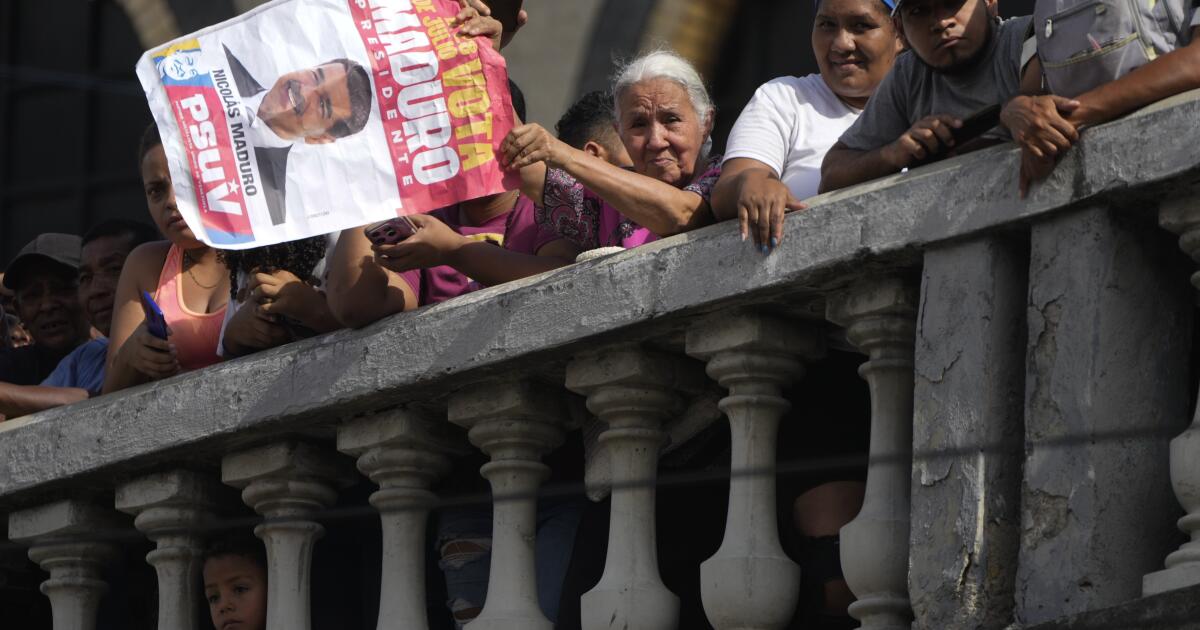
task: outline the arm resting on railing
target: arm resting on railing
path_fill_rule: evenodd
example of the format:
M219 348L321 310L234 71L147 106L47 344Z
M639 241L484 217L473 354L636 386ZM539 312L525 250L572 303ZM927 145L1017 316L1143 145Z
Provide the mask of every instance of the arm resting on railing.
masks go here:
M342 231L328 269L326 298L333 314L343 325L353 328L363 327L386 316L416 308L419 299L413 290L401 276L377 265L370 243L360 227Z
M53 387L36 385L26 386L15 385L10 383L0 383L0 415L12 419L25 415L85 400L89 397L87 390L81 388Z
M1118 79L1102 85L1076 97L1080 105L1067 119L1079 126L1090 126L1106 122L1160 100L1200 87L1200 26L1193 29L1192 41L1189 45L1161 56Z
M546 176L545 167L561 169L632 221L661 237L669 236L707 225L714 220L708 203L700 194L682 189L686 182L677 187L659 180L615 166L606 161L565 144L539 125L529 124L514 129L500 146L506 168L520 168L523 181L521 192L542 206Z

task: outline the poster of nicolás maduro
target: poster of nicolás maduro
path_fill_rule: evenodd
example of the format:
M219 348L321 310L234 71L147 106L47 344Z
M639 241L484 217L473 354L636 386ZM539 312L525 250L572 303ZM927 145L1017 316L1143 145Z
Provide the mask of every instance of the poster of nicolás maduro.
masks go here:
M427 211L506 189L505 175L496 158L498 146L514 124L504 61L487 40L458 36L454 17L460 9L456 0L276 0L243 15L145 52L136 68L162 138L180 212L197 236L215 248L242 249L324 234L398 216Z

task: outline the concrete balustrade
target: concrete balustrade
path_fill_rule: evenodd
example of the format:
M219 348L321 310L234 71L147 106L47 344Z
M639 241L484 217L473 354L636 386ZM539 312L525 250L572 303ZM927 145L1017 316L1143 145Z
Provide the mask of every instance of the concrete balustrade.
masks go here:
M900 277L864 281L831 299L827 309L828 319L845 327L848 340L869 356L859 371L871 388L871 415L870 460L863 506L858 516L841 529L841 562L846 581L858 599L848 609L864 630L909 630L912 616L907 587L909 552L915 322L918 300L916 285Z
M42 584L39 590L50 599L53 616L53 630L93 630L96 626L96 617L101 598L109 588L103 577L104 568L116 557L117 547L96 534L119 531L124 525L112 510L87 501L66 499L10 513L8 522L9 538L14 542L30 546L28 556L50 575Z
M227 455L222 462L222 482L241 489L243 502L267 519L253 531L264 543L267 554L268 597L267 630L310 630L310 571L313 546L324 533L324 526L310 519L313 515L335 504L337 487L350 483L354 474L348 461L333 453L303 442L282 442Z
M145 476L121 485L116 490L115 505L118 510L135 516L134 526L156 543L156 549L145 558L156 570L158 582L158 628L162 630L199 630L204 627L196 623L203 598L201 576L204 535L200 529L214 520L214 513L221 490L215 478L187 470L174 470Z
M338 432L340 446L379 487L373 499L384 533L380 628L424 628L420 545L432 488L445 465L456 423L492 460L481 472L492 484L496 504L489 598L471 630L549 629L536 600L534 562L535 495L548 471L539 459L564 438L563 367L586 358L625 368L568 368L567 385L586 394L604 422L617 481L606 572L585 603L587 627L599 627L604 611L630 628L672 627L674 599L654 569L654 488L622 483L639 475L653 478L664 433L685 440L707 424L706 401L666 376L683 358L662 355L680 351L707 362L708 375L730 391L720 404L731 423L734 478L723 545L702 567L702 601L718 630L782 628L797 605L798 568L780 547L774 498L774 432L785 407L779 394L820 351L829 319L846 327L848 340L869 356L862 369L872 395L871 461L865 506L841 534L845 578L859 598L850 612L867 628L938 628L1000 628L1046 622L1135 599L1153 609L1157 592L1184 599L1200 582L1200 418L1187 430L1187 364L1194 296L1182 285L1178 251L1151 216L1165 196L1181 196L1200 175L1200 93L1191 93L1088 131L1026 199L1017 198L1018 152L1003 145L809 200L810 210L786 216L786 238L769 257L742 242L733 223L716 225L404 314L361 330L339 331L159 382L0 424L0 510L9 515L10 537L50 574L42 589L50 597L56 630L92 628L113 544L88 535L97 530L135 530L109 507L56 498L120 484L118 504L159 547L151 556L162 588L159 623L187 629L188 581L194 575L197 540L185 531L207 511L204 494L170 469L222 463L222 479L268 521L256 529L269 554L270 630L308 630L311 547L322 532L318 514L335 503L340 484L360 477L334 447L284 441L298 434L320 441ZM1193 196L1163 205L1160 225L1181 235L1182 248L1200 260L1200 230ZM925 265L920 326L915 284L887 274L917 272ZM389 411L336 426L340 419L404 404L422 412ZM1186 513L1178 525L1192 540L1175 549L1180 505Z
M718 403L728 418L731 431L731 474L729 503L724 538L716 554L701 565L701 590L705 613L716 630L784 628L790 620L799 598L800 569L784 552L780 543L776 511L776 439L780 418L790 407L781 390L803 374L803 362L821 357L825 351L819 327L750 313L730 313L693 326L687 332L686 347L688 354L707 361L707 373L730 393Z
M668 437L663 425L684 409L679 389L693 389L703 374L680 358L645 350L633 343L619 345L579 356L567 366L566 387L587 397L587 407L606 425L599 439L608 450L613 488L607 554L603 576L598 584L582 597L582 621L584 630L601 630L616 626L633 630L669 630L678 626L679 600L661 581L658 565L655 507L658 455Z
M1200 410L1197 411L1189 427L1171 441L1169 449L1170 475L1176 498L1186 513L1178 522L1178 526L1188 537L1188 541L1166 557L1165 569L1145 575L1143 579L1143 595L1153 595L1200 584ZM1194 195L1172 199L1162 205L1159 218L1161 226L1179 235L1180 247L1194 260L1200 263L1200 198ZM1200 271L1192 276L1192 284L1200 290Z
M553 625L540 610L537 594L535 559L537 492L550 470L540 460L543 455L561 444L567 413L563 405L562 392L533 382L502 380L467 389L450 397L448 413L450 422L468 429L469 440L491 458L479 471L491 484L493 499L493 522L490 570L486 602L478 617L466 626L472 630L552 630Z
M380 487L370 498L371 504L379 511L382 524L382 576L377 630L416 630L428 628L426 614L425 561L426 525L430 509L437 497L429 487L450 469L450 454L463 452L467 446L464 436L453 431L446 423L431 421L413 412L398 409L354 420L338 428L338 450L357 457L358 469Z

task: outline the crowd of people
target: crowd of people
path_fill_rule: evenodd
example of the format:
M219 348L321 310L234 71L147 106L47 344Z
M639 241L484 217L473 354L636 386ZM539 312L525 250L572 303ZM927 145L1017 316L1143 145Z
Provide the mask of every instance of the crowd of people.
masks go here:
M571 264L582 252L609 247L630 248L727 219L765 256L785 238L785 213L803 209L808 198L997 143L1013 142L1021 149L1020 195L1049 174L1086 129L1200 84L1200 13L1187 1L1184 15L1161 21L1169 44L1146 52L1144 65L1056 95L1039 48L1031 16L1000 20L996 0L817 0L810 42L820 73L772 80L757 90L738 117L723 155L714 154L710 137L717 112L699 73L684 58L666 49L646 53L617 68L609 91L586 94L563 115L554 132L528 123L520 89L509 84L518 124L500 145L503 168L520 173L520 188L413 216L414 234L395 243L373 242L362 228L248 251L219 251L202 244L178 211L160 135L152 125L143 136L138 158L152 228L142 223L106 221L82 236L44 233L25 246L4 270L0 306L0 420L10 419L147 383L340 328L366 326L382 318ZM836 567L836 534L861 504L862 484L853 478L828 480L794 494L794 528L805 540L818 595L809 601L811 627L841 627L851 596ZM458 628L478 614L486 591L486 565L471 567L490 550L490 515L484 507L448 515L439 522L437 543ZM214 624L244 605L243 628L262 628L265 605L244 602L247 591L234 578L257 580L253 596L266 598L258 551L237 547L210 553L204 576ZM570 553L583 506L562 502L547 504L539 514L539 537ZM539 595L546 616L555 620L567 565L548 553L538 555ZM461 0L463 31L504 44L513 37L479 0ZM143 293L160 306L167 328L165 337L145 319ZM1076 48L1099 51L1110 45L1089 35ZM461 490L474 483L455 476Z

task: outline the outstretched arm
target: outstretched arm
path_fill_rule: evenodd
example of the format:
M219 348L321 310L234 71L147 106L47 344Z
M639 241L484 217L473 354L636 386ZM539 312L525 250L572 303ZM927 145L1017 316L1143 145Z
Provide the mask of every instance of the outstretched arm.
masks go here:
M21 386L8 383L0 383L0 415L12 419L25 415L86 400L89 396L87 390L80 388L76 388L41 386Z
M1189 90L1200 88L1200 27L1195 27L1192 33L1192 42L1187 46L1158 57L1120 78L1097 87L1077 97L1080 106L1067 118L1079 127L1104 123L1152 103Z
M556 138L540 125L528 124L513 129L501 145L502 164L508 169L524 169L539 163L565 171L625 216L659 236L669 236L712 223L712 213L708 202L699 194L681 189L653 178L622 169L594 156L569 146ZM537 191L537 195L532 197L536 203L543 203L541 191ZM543 174L542 188L546 179Z
M438 219L427 215L411 215L410 219L419 229L410 237L399 243L391 245L378 245L373 247L377 263L395 272L449 265L468 277L487 287L523 278L571 264L580 249L568 241L560 239L543 245L535 255L513 251L491 243L472 240L459 234Z
M360 227L342 231L328 268L326 297L332 314L345 326L355 328L365 326L388 315L417 308L417 297L413 290L403 278L377 264L370 243Z

